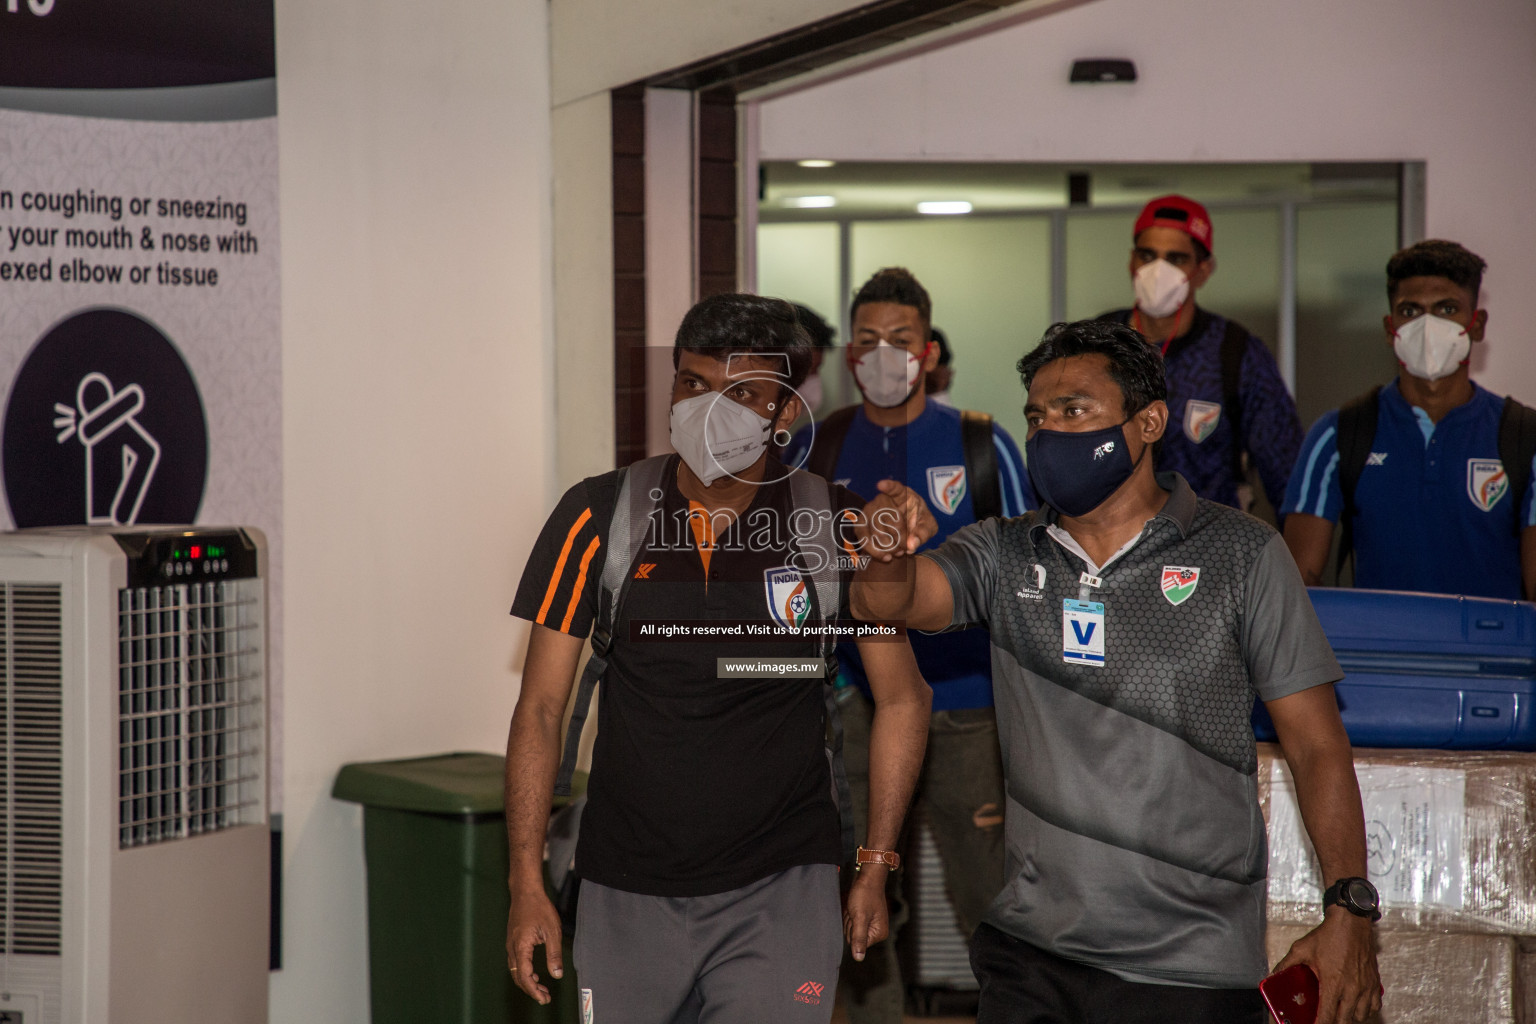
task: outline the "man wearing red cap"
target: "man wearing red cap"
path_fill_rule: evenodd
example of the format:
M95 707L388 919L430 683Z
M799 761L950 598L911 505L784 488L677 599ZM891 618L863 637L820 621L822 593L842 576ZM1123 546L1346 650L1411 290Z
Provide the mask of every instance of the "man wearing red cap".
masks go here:
M1248 508L1245 461L1256 470L1272 506L1279 508L1304 435L1293 400L1267 347L1238 323L1198 307L1193 295L1215 272L1212 223L1204 206L1182 195L1169 195L1149 201L1135 222L1129 270L1134 284L1135 306L1105 314L1100 318L1128 324L1163 351L1172 427L1165 436L1158 469L1176 471L1186 478L1199 496L1240 508Z

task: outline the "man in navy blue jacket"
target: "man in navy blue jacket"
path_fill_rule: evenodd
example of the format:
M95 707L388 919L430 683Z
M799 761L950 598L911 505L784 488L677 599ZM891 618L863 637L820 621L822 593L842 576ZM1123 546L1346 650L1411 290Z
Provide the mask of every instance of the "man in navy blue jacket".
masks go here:
M1101 318L1130 325L1161 350L1164 358L1171 421L1160 456L1160 468L1182 474L1199 496L1246 510L1250 506L1244 458L1257 472L1271 505L1279 510L1303 434L1294 403L1274 359L1262 341L1235 322L1197 306L1194 295L1215 272L1212 223L1204 206L1184 196L1172 194L1149 201L1134 225L1130 268L1136 305L1104 314Z

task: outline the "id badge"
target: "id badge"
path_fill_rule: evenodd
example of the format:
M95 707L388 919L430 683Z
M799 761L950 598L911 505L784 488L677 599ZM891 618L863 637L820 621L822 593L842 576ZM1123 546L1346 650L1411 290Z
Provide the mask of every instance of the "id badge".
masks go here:
M1101 667L1105 662L1105 650L1104 603L1065 599L1063 603L1063 659L1065 663Z

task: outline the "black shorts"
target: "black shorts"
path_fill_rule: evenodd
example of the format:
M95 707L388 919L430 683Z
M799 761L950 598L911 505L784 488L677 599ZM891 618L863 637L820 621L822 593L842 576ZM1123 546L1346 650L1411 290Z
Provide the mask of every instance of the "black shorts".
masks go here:
M975 932L970 943L970 963L982 989L976 1024L1268 1024L1268 1013L1256 989L1214 989L1130 982L1103 970L1056 956L983 923Z

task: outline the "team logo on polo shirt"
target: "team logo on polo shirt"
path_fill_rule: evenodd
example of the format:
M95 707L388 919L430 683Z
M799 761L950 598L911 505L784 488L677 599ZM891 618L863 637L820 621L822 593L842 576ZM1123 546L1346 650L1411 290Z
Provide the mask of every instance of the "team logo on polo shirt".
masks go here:
M1508 476L1499 460L1471 459L1468 461L1467 480L1467 488L1469 497L1474 504L1484 511L1489 511L1502 498L1509 488Z
M1017 598L1038 601L1043 600L1043 591L1046 581L1046 571L1043 565L1032 563L1029 568L1029 577L1021 585L1020 589L1016 593Z
M966 492L966 478L965 469L962 465L933 467L927 468L927 477L930 497L933 504L947 514L954 516Z
M771 619L785 629L797 629L802 626L810 610L810 597L806 581L801 572L789 566L765 570L766 597Z
M1186 436L1195 444L1201 443L1213 434L1219 422L1221 413L1221 404L1195 400L1191 400L1186 403L1183 429Z
M1161 589L1163 596L1174 606L1180 605L1192 595L1197 586L1201 569L1197 567L1165 566L1162 568Z

